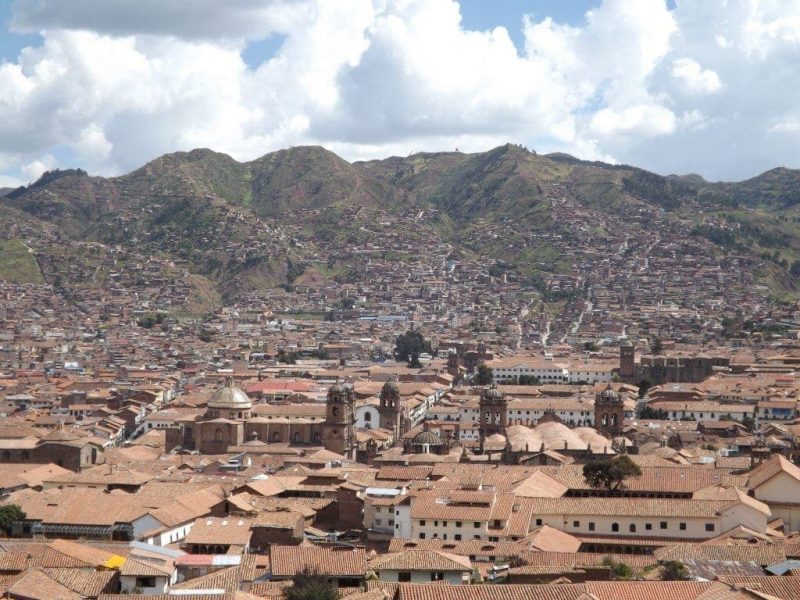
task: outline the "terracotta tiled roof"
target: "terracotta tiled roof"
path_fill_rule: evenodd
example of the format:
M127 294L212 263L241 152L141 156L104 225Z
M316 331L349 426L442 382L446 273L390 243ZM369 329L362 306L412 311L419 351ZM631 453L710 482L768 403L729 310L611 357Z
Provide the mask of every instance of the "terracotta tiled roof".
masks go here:
M404 551L380 555L369 563L370 568L377 571L386 570L452 571L471 571L472 567L470 560L465 557L438 551L426 550L406 550Z
M335 576L362 577L365 575L367 566L365 549L361 548L295 547L291 546L272 546L270 552L272 577L291 577L307 568L324 575Z
M250 526L252 522L248 519L233 517L226 518L204 517L196 520L191 530L184 540L186 544L206 544L239 545L244 546L248 544L251 536Z
M761 565L768 565L784 560L786 556L783 547L779 545L713 545L685 543L656 549L653 556L662 562L672 560L713 560L755 562Z

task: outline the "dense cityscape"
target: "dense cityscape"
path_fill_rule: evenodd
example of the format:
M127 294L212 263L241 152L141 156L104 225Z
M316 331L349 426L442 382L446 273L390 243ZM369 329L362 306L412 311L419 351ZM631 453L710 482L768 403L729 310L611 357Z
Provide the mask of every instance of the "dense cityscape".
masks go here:
M799 600L800 594L800 90L800 0L570 0L239 0L0 0L0 600Z

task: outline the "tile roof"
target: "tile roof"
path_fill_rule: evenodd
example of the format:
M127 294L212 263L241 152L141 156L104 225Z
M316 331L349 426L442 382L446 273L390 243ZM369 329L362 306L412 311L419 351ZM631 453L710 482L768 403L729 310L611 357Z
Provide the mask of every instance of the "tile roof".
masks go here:
M273 577L291 577L307 568L324 575L337 576L364 577L367 568L366 553L363 548L313 547L272 546L270 550L271 570Z
M184 540L186 544L213 544L246 546L249 542L251 535L250 528L252 521L248 519L236 517L223 518L209 517L204 517L196 520L191 530Z
M387 570L449 571L466 572L471 571L472 567L470 560L462 556L439 551L427 550L406 550L400 552L390 553L378 556L369 563L369 568L376 571Z

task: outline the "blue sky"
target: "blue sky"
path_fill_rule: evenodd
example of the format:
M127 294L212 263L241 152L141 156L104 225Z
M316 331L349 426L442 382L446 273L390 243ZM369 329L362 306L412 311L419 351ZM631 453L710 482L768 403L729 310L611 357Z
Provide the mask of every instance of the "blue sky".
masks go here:
M710 179L742 179L776 166L800 167L800 87L785 84L800 79L799 0L754 3L745 0L318 0L0 0L0 187L35 180L44 169L78 167L103 175L127 172L164 153L206 146L246 161L289 145L320 144L351 161L440 150L481 151L511 141L541 152L563 151L586 159L633 164L661 173L698 173ZM21 48L36 48L22 65L18 60ZM497 26L506 28L510 38L491 33ZM531 16L531 27L523 31L523 15ZM8 30L13 8L15 32Z
M530 14L537 18L550 17L559 22L577 26L581 23L587 10L600 5L601 0L460 0L463 25L468 29L483 30L499 26L505 26L519 51L525 46L521 30L523 15ZM41 36L37 34L23 34L10 31L8 25L11 19L13 0L0 0L0 22L3 26L0 36L0 60L15 61L23 47L40 44ZM272 35L260 40L250 42L243 53L243 57L249 66L255 67L274 55L285 38L280 35Z

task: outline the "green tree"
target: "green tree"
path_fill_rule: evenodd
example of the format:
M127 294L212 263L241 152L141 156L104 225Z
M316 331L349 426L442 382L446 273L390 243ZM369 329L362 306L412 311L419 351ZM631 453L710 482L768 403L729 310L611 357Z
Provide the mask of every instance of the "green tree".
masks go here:
M493 379L492 371L486 364L482 364L478 366L476 374L474 378L474 383L477 385L488 385L492 383Z
M742 420L741 422L743 426L747 428L748 430L752 431L756 428L756 423L754 419L750 416L746 415Z
M657 355L660 354L663 350L663 344L660 338L656 338L653 343L651 351L652 353Z
M406 362L412 367L420 367L419 357L423 352L432 353L430 342L425 340L421 332L414 330L408 330L406 333L401 335L396 339L394 353L395 360Z
M592 341L588 341L584 343L583 347L585 351L591 352L595 352L599 351L599 346L594 342Z
M686 567L682 562L674 560L666 562L662 565L662 579L666 581L684 581L690 579L689 573Z
M644 398L652 384L647 380L642 380L639 385L638 394L638 398Z
M326 578L308 569L305 569L292 578L292 586L287 589L285 593L287 600L339 600L339 593L337 587L328 582Z
M9 504L0 507L0 530L6 533L6 535L10 534L10 530L13 523L17 521L21 521L25 519L26 515L17 504Z
M618 490L623 488L626 480L632 477L637 477L641 476L641 470L637 464L627 455L622 455L612 459L605 459L592 461L585 464L583 468L583 474L586 481L591 487L599 489L606 489L612 491Z
M635 573L631 567L625 563L615 560L612 556L607 556L602 559L602 564L610 568L611 575L611 579L616 580L629 580L633 578Z

